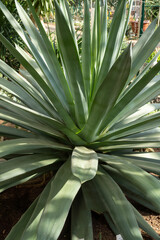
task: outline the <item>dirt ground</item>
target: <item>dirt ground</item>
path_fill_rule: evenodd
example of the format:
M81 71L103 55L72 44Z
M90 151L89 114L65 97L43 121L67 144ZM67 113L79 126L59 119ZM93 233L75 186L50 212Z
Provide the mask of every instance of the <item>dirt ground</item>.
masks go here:
M39 185L39 182L38 185L28 186L24 187L23 185L9 189L4 192L0 194L0 240L4 240L7 235L11 229L16 223L20 218L21 216L33 201L40 193L44 187ZM94 240L115 240L116 238L110 229L105 220L103 216L93 213L93 220L94 236ZM138 205L136 206L141 213L145 219L155 230L160 235L160 215L157 215L151 211L143 207ZM67 222L63 230L59 240L70 240L70 219L68 218ZM148 234L143 233L143 238L146 240L151 240L152 238L147 235Z

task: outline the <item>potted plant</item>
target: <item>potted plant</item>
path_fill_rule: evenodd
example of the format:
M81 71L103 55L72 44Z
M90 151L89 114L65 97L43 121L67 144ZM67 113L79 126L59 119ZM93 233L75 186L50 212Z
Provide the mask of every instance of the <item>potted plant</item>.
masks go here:
M82 239L89 240L93 239L91 211L102 212L115 234L121 234L124 240L142 240L140 227L149 233L154 239L158 240L159 236L145 221L128 199L133 200L159 213L160 209L160 184L158 178L150 174L150 172L160 176L160 161L155 153L143 153L132 151L136 148L159 147L160 143L159 139L160 113L153 110L159 109L159 105L147 103L160 92L160 78L157 74L160 70L160 61L149 71L150 63L138 77L137 72L159 43L160 27L156 29L156 22L152 23L133 48L130 44L123 52L121 48L124 35L128 24L129 12L126 17L126 0L119 1L114 16L110 30L107 36L106 9L106 4L100 9L99 0L96 1L95 14L92 35L90 25L89 1L84 1L85 8L81 55L80 55L71 15L66 0L54 1L55 6L57 39L62 62L62 66L58 61L53 48L30 1L27 0L30 9L37 25L38 30L16 0L16 6L25 28L25 31L9 12L5 6L0 2L0 8L13 26L29 49L32 57L28 56L20 47L11 45L4 36L0 34L0 40L23 65L26 70L22 76L0 59L0 71L12 81L0 80L0 86L17 97L19 102L0 95L0 118L22 127L22 129L0 126L0 135L7 136L8 140L0 143L0 156L8 160L0 165L0 192L41 175L48 171L52 171L54 175L41 194L32 204L8 235L6 240L26 240L30 239L43 240L49 240L58 239L70 211L71 214L71 240Z

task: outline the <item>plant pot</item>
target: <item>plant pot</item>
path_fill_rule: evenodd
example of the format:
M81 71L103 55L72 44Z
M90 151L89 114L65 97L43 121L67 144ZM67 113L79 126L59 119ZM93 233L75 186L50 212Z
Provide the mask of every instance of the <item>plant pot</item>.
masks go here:
M131 21L131 25L133 33L137 36L138 32L138 21Z
M150 23L150 21L148 20L144 20L143 23L143 32L147 29Z
M136 37L138 33L138 29L139 23L138 21L131 21L131 24L132 30L135 35ZM143 32L148 28L150 21L148 20L144 20L143 23Z

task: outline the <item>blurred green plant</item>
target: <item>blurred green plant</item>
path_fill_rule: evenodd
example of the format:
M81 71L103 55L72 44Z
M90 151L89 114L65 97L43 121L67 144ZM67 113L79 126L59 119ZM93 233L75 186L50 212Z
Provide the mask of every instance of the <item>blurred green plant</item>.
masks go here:
M110 6L115 8L118 2L118 0L108 0L108 3Z
M140 227L156 240L160 239L159 235L151 228L128 199L135 201L156 212L160 213L160 162L159 153L143 153L135 152L134 148L160 147L160 120L160 112L152 112L160 108L160 104L147 103L158 95L160 90L160 62L150 69L152 60L137 77L137 73L159 43L160 27L156 28L156 20L151 24L134 46L130 45L122 52L122 45L129 19L130 10L126 13L127 0L119 1L112 22L109 33L107 31L107 5L100 7L99 0L96 1L94 20L91 30L89 0L84 1L85 9L81 53L79 51L78 44L71 15L67 1L63 0L59 2L55 0L56 24L56 31L58 46L58 54L56 55L52 45L32 5L31 1L27 0L31 12L37 27L33 23L20 4L16 0L16 6L20 17L24 25L25 31L0 1L0 7L3 12L29 49L31 55L29 55L19 46L15 47L0 33L0 40L21 63L24 67L21 75L0 59L0 71L12 81L0 80L0 87L16 96L21 101L18 103L6 96L0 96L0 119L13 123L24 129L17 129L4 126L0 126L0 134L9 138L5 141L0 143L0 156L8 160L0 165L0 192L50 171L55 173L40 195L32 204L8 235L6 240L26 240L30 239L39 240L57 240L62 230L68 215L71 211L71 240L81 239L88 240L93 240L93 234L91 212L103 213L110 226L116 235L121 234L124 240L142 240ZM61 65L56 57L60 55ZM130 7L133 0L129 0Z
M45 18L48 22L51 18L53 21L54 13L54 1L52 0L31 0L32 2L33 7L34 7L36 12L38 16L41 16L44 20L45 22ZM70 4L74 4L74 1L72 0L68 0L66 1Z
M53 10L54 6L53 8L53 0L32 0L32 3L37 13L37 15L47 19L47 22L50 18L51 17L53 18L54 13Z
M156 56L156 57L155 61L159 62L160 60L160 51L158 55L156 50L154 51L153 51L149 58L148 58L146 62L149 63L150 63L152 59Z
M19 36L12 26L11 26L9 22L4 15L0 9L0 33L4 36L9 40L11 44L17 44L21 46L23 49L24 45ZM11 54L10 53L6 47L0 42L0 59L2 59L10 66L17 70L19 69L20 64L15 57ZM8 9L19 23L21 24L21 21L17 12L15 5L15 1L13 0L7 1L9 0L2 0L3 3ZM26 5L26 1L20 0L19 0L20 4L26 9L27 3Z
M157 18L159 12L160 2L159 0L146 0L145 3L145 7L146 5L145 10L145 18L151 20L151 21L156 18Z

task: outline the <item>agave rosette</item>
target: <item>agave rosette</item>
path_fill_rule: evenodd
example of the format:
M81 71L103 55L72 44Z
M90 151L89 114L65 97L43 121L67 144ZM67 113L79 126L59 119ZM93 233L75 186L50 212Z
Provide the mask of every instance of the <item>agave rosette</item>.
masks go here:
M85 7L81 55L79 51L75 31L68 5L65 0L54 1L56 16L56 31L62 66L60 64L49 40L30 1L27 0L37 28L16 0L16 7L25 29L21 27L0 1L0 7L3 12L26 45L30 55L18 46L13 46L0 34L0 40L25 68L19 74L0 59L0 72L12 81L0 78L0 87L15 96L17 101L5 96L0 95L0 119L10 122L22 128L12 128L4 125L0 125L0 134L8 139L0 143L0 157L5 158L5 162L0 164L0 192L50 171L54 171L54 176L46 186L41 194L32 204L6 238L8 240L28 240L58 239L70 210L71 210L71 240L83 239L88 240L93 239L91 211L102 212L115 234L121 234L124 240L138 240L142 239L139 227L145 230L155 239L160 239L158 235L147 223L127 199L131 199L160 214L160 183L158 179L160 172L160 154L155 152L143 153L132 151L135 149L160 147L160 120L159 104L148 102L159 94L160 90L160 62L150 69L151 65L157 56L137 75L139 70L158 44L160 39L160 27L156 27L156 20L152 23L133 48L130 44L123 52L121 47L126 29L133 0L129 0L129 8L128 15L126 15L126 0L119 1L114 16L109 34L107 36L107 2L101 7L100 1L96 1L92 31L90 25L90 13L88 0L83 1Z

